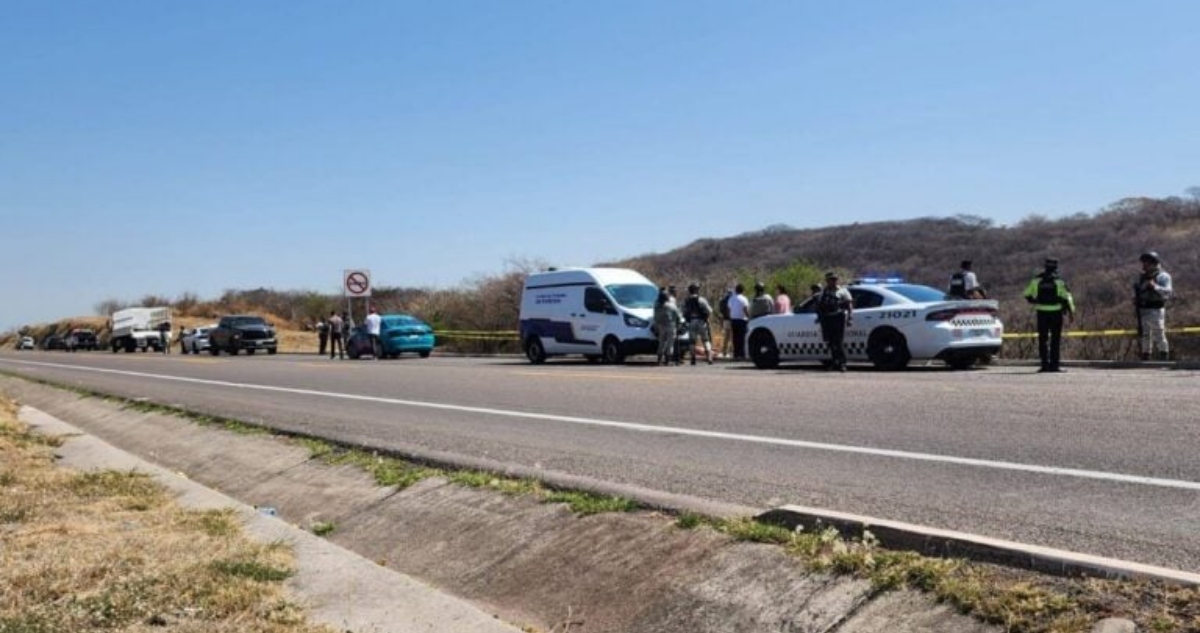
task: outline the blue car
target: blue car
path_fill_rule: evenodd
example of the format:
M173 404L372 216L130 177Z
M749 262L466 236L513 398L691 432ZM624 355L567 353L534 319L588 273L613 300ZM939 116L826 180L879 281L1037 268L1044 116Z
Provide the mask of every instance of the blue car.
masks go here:
M387 314L381 316L380 342L382 347L378 355L382 358L395 358L405 352L415 352L422 358L428 357L434 348L435 338L432 328L420 319L407 314ZM372 342L364 327L360 326L355 328L346 346L346 353L350 358L355 359L365 356L376 356L376 351L372 349Z

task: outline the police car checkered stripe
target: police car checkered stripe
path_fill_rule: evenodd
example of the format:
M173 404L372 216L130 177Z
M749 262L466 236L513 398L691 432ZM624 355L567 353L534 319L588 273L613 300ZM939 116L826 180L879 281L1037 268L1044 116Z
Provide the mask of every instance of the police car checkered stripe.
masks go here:
M829 351L827 345L823 342L806 342L802 343L784 343L779 346L779 351L782 356L799 356L828 355ZM862 341L846 342L845 347L847 355L866 355L866 343Z
M995 324L995 319L992 317L980 317L978 318L957 318L952 320L951 323L956 326L964 327L979 326L990 326Z

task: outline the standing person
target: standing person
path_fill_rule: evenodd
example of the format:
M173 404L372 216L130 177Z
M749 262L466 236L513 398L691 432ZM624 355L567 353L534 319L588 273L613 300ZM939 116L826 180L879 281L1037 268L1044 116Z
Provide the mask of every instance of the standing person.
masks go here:
M654 307L654 322L658 342L657 355L657 365L670 365L672 360L677 328L681 318L679 310L670 299L670 295L665 289L661 289Z
M960 270L952 275L950 281L947 291L947 294L950 298L962 300L981 298L982 291L979 287L976 274L971 270L972 266L972 261L968 260L963 260L960 265Z
M1142 267L1142 272L1133 284L1134 294L1134 302L1137 307L1139 340L1142 361L1149 361L1156 348L1158 360L1165 361L1169 359L1169 346L1165 332L1165 303L1173 296L1172 277L1162 268L1160 258L1156 252L1151 251L1142 254L1139 259Z
M328 321L329 333L329 358L334 359L336 350L339 359L345 359L344 330L344 320L334 311L332 310Z
M744 360L746 356L746 336L749 317L750 304L744 293L744 286L738 283L728 301L730 317L730 336L732 340L734 360Z
M817 296L816 303L817 323L821 326L822 337L830 351L831 357L830 370L846 372L846 360L844 344L845 330L852 322L853 299L848 289L840 286L837 273L830 271L825 274L826 285Z
M720 357L729 358L731 352L732 338L732 334L730 312L730 299L734 296L732 287L727 287L724 294L718 303L718 309L720 313L722 326L722 341Z
M178 336L179 341L181 349L180 352L182 354L186 354L187 350L185 346L184 336L185 330L181 324Z
M159 351L164 354L170 354L169 343L169 332L171 327L169 322L164 322L158 326L158 333Z
M705 298L699 295L700 286L696 283L692 283L688 287L689 295L684 303L683 314L690 336L690 365L696 365L696 345L702 343L707 363L711 365L713 361L713 351L711 342L710 319L712 312L711 306Z
M381 318L374 307L369 309L369 313L365 320L365 326L372 345L372 353L375 360L379 360L383 354L380 336L381 330Z
M755 294L750 304L750 319L752 319L771 314L775 307L773 299L765 290L765 286L761 281L754 284Z
M319 345L319 355L324 355L325 353L329 337L329 324L322 318L317 321L316 327Z
M1057 258L1047 258L1044 263L1044 271L1033 278L1025 289L1024 296L1029 303L1034 305L1037 313L1037 323L1040 366L1039 373L1064 371L1060 366L1061 335L1065 319L1068 325L1072 322L1075 309L1073 297L1064 281L1060 278Z
M791 300L783 284L777 284L777 291L774 304L774 314L790 314L792 311L792 305Z
M342 328L342 338L343 350L346 347L355 327L355 324L349 312L350 311L343 311L341 317L343 323Z

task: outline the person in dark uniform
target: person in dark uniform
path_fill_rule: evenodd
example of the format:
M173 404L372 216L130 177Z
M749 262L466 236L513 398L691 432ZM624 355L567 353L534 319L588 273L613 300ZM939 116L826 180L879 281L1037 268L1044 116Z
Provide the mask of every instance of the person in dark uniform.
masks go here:
M1068 326L1072 323L1075 309L1073 297L1066 284L1059 275L1058 260L1054 258L1045 259L1043 272L1033 278L1025 289L1024 296L1029 303L1036 307L1040 366L1039 372L1063 372L1060 363L1061 338L1064 320Z
M839 279L837 273L830 271L825 274L826 285L817 296L816 303L817 323L821 326L822 337L830 351L831 357L830 370L846 372L846 360L844 342L846 327L851 324L853 305L853 298L849 291L838 283Z

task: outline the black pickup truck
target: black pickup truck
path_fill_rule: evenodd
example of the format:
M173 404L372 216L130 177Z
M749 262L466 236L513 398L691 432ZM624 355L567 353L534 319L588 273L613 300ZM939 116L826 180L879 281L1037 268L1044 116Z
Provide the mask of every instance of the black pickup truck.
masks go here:
M277 354L277 341L275 329L261 317L249 315L222 316L217 327L209 331L210 354L216 356L223 351L235 356L244 349L249 355L264 349L269 354Z

